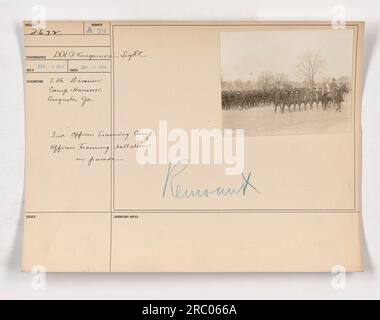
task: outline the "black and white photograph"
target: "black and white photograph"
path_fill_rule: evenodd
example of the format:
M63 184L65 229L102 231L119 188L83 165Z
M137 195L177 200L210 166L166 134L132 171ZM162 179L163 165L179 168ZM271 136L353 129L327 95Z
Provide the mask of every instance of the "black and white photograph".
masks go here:
M352 29L321 29L264 30L220 33L221 48L221 84L222 122L225 129L244 129L246 135L299 134L334 132L347 132L351 130L352 112L353 38L354 33Z

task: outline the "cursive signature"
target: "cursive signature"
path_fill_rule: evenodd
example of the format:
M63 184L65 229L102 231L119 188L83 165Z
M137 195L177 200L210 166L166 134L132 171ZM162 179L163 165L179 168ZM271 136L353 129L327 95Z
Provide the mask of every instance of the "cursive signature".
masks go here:
M131 52L132 51L124 51L121 55L122 58L127 58L128 61L130 61L135 58L144 58L147 56L144 53L144 51L138 49Z
M176 179L187 169L188 164L175 164L169 163L168 169L166 173L162 196L164 198L170 195L175 198L181 199L198 198L206 198L212 195L219 196L223 196L240 195L245 196L248 190L252 189L258 193L259 193L258 189L251 183L251 172L248 173L248 175L241 174L242 181L239 185L234 187L228 186L227 187L217 186L213 188L206 188L202 187L196 188L191 189L185 188L180 184L176 183Z

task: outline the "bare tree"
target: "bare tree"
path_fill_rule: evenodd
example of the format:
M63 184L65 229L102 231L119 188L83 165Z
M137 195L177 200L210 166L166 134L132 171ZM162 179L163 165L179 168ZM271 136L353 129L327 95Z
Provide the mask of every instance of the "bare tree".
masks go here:
M240 79L236 79L238 80L235 80L233 84L235 88L235 89L240 90L242 90L244 86L244 84L242 80Z
M306 83L306 85L312 88L315 84L318 78L322 74L322 70L324 66L325 62L319 51L314 54L310 52L300 58L298 65L297 63L296 71L297 75Z
M275 84L275 80L273 74L270 72L264 72L260 74L256 82L257 88L260 90L267 90L273 88Z
M276 88L288 87L290 86L290 82L287 75L280 73L279 73L275 75L274 80L274 84Z

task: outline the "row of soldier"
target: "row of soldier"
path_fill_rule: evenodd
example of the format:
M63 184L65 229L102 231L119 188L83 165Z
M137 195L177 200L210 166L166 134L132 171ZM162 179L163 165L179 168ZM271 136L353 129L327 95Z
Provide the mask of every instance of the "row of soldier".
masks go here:
M333 87L333 89L320 87L311 89L303 88L291 88L283 89L261 90L231 91L222 91L222 107L224 110L235 109L248 109L260 106L274 106L274 112L280 111L283 112L287 109L288 111L306 110L308 106L311 110L314 106L318 107L321 106L323 110L335 105L337 111L341 111L341 104L344 99L344 94L348 92L347 86L344 84Z

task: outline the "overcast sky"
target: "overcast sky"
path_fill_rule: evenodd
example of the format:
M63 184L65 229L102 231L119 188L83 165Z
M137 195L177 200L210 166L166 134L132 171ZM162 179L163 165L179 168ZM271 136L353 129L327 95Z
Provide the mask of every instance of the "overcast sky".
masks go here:
M339 30L327 29L329 30L274 31L223 32L220 34L221 46L221 63L222 79L226 81L232 81L237 79L246 80L251 80L250 72L252 73L255 80L261 72L268 71L275 73L282 73L287 74L290 80L301 80L296 77L296 66L301 56L308 52L319 52L325 60L324 75L330 77L351 76L352 62L353 36L353 30L349 29L343 30Z

